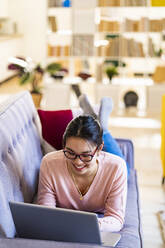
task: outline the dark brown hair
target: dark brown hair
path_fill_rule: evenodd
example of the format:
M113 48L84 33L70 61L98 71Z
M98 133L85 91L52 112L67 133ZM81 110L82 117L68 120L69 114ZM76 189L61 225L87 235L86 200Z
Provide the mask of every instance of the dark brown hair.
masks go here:
M68 124L63 136L63 147L65 147L67 139L70 137L77 137L88 140L89 141L98 146L100 146L102 143L103 142L102 137L103 135L103 131L98 121L91 116L89 115L83 115L85 116L80 116L74 119Z

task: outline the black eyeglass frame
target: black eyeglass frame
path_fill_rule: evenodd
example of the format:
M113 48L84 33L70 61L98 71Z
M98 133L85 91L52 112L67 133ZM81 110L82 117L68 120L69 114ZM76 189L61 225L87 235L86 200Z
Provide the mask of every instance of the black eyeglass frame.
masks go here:
M97 146L93 153L94 154L77 154L77 153L66 150L63 150L63 152L66 158L71 160L75 160L78 156L79 158L82 162L91 162L96 153L96 152L98 148L98 146ZM74 158L70 158L65 155L67 154L65 153L70 152L74 154L76 156ZM81 158L81 156L84 156L82 155L87 155L91 157L91 159L87 160Z

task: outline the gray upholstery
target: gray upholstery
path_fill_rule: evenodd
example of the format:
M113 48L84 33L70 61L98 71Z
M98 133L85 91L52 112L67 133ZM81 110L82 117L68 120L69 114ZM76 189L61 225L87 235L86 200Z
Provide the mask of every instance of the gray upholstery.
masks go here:
M127 139L123 139L117 138L116 141L117 141L119 146L121 150L125 160L129 166L131 168L129 169L134 169L134 150L132 141Z
M7 248L17 248L21 247L28 248L34 248L68 247L72 248L83 247L91 247L90 245L80 244L64 243L49 241L45 241L21 239L16 238L12 239L15 235L15 230L8 203L10 200L32 202L36 192L38 179L38 175L40 164L42 157L41 147L40 128L38 120L38 116L30 95L28 92L24 92L15 96L4 105L0 105L0 247ZM128 191L126 215L124 228L120 232L122 235L121 239L116 247L121 248L142 248L141 223L139 209L139 201L138 188L136 176L136 172L134 169L134 160L133 145L130 140L118 139L117 140L125 158L131 168L128 183ZM93 248L100 246L92 245Z
M8 203L9 200L19 201L32 202L34 196L36 192L37 180L42 154L40 146L40 138L38 132L36 123L37 113L32 101L30 94L26 92L19 94L4 105L0 107L0 177L0 231L1 235L8 237L15 237L15 230L10 211Z

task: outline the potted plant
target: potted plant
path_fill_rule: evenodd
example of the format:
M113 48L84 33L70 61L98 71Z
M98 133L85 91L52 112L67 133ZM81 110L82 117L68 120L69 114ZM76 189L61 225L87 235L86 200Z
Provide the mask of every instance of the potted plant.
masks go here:
M110 67L107 67L105 71L111 83L112 78L116 75L118 75L117 67L113 66L108 66Z
M45 72L47 72L50 76L54 77L55 74L59 71L64 70L59 63L51 62L53 63L48 64L45 68L38 64L36 66L30 58L26 58L26 59L19 57L15 57L17 58L10 58L10 62L12 62L8 65L8 69L11 70L15 70L20 79L19 81L20 85L23 85L28 83L32 86L31 87L30 91L36 107L39 107L40 102L42 97L42 93L41 88L42 90L41 84L42 86L42 79Z
M59 80L63 79L63 78L68 72L68 70L67 69L62 67L60 63L53 62L53 63L47 65L45 69L45 71L47 71L52 78L57 79L61 79Z

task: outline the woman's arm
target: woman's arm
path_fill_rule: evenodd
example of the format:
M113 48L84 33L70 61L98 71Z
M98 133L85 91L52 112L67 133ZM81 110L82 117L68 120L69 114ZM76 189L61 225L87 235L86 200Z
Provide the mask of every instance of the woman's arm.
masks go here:
M40 169L39 180L38 190L37 203L41 205L51 206L55 207L56 205L56 199L54 187L53 187L51 174L47 165L47 162L45 158L43 158Z
M105 203L105 210L104 217L99 219L100 230L103 231L109 231L111 232L116 231L120 231L124 223L125 212L127 195L127 172L126 167L127 166L123 165L124 161L123 161L122 165L119 167L115 175L115 177L112 184L112 187L109 193Z

